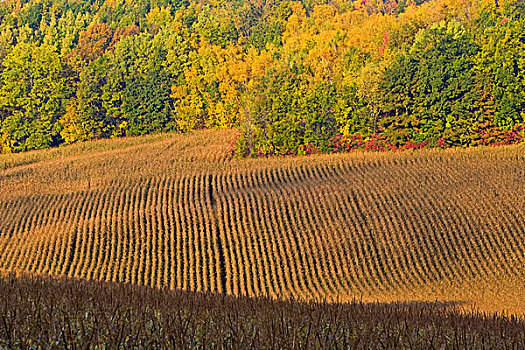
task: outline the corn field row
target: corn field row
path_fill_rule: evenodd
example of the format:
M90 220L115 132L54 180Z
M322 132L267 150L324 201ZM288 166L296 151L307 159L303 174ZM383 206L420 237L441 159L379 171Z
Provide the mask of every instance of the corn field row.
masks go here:
M358 295L397 291L403 293L435 282L466 281L470 279L513 278L525 280L525 212L524 159L512 156L484 162L460 161L455 157L373 160L356 164L336 163L303 164L250 169L172 174L131 181L112 181L107 187L61 194L29 194L0 202L0 270L32 272L194 291L207 291L239 295L341 300Z

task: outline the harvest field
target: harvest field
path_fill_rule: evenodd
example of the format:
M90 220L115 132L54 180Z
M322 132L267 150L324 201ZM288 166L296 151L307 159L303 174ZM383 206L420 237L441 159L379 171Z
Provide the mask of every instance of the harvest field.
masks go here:
M345 154L239 160L232 157L227 148L236 131L203 131L188 136L166 134L139 138L91 142L78 145L17 155L0 155L0 269L7 272L28 272L187 290L225 293L230 295L336 301L445 301L484 311L505 311L516 314L525 314L525 150L524 145L462 150L427 150L387 153L360 152Z
M497 315L489 317L479 312L466 315L449 303L397 303L389 304L356 302L341 304L277 301L265 298L240 298L211 293L161 290L130 285L66 279L54 279L31 276L0 276L0 289L2 324L0 328L0 347L8 349L64 348L99 349L199 349L206 348L229 349L474 349L522 349L525 345L525 320L510 316Z

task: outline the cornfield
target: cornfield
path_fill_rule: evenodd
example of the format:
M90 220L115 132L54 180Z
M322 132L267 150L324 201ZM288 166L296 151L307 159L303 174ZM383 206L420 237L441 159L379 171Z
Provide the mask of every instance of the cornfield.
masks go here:
M261 296L277 299L348 301L358 298L365 301L435 300L460 301L487 311L525 312L525 155L523 146L441 151L434 150L385 154L370 153L248 160L232 159L227 150L228 142L233 136L230 131L199 133L187 136L168 135L146 142L114 148L103 144L83 153L64 152L53 157L41 153L0 158L4 170L0 172L0 269L4 271L57 275L91 280L121 282L151 287L221 293L237 296Z
M329 304L325 303L277 301L265 298L241 298L209 293L161 290L129 285L118 285L101 282L10 275L0 277L0 316L0 349L50 349L205 349L461 349L523 349L525 345L525 320L514 316L490 315L477 312L465 315L448 303L400 303L388 304L355 302Z

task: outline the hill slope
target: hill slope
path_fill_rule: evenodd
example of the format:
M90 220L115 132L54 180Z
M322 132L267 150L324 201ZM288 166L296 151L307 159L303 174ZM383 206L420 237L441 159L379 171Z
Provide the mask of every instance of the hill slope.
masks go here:
M233 137L233 131L217 131L184 136L170 135L102 142L21 155L0 157L0 233L0 269L7 271L24 271L198 291L209 291L238 295L337 300L431 300L462 301L488 311L505 310L518 313L525 312L525 185L525 158L523 146L465 150L405 152L388 154L372 153L250 160L230 159L227 146Z

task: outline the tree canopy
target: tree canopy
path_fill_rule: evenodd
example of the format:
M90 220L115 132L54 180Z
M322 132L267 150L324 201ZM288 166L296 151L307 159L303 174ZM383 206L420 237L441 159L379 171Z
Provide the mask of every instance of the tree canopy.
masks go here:
M0 148L2 152L15 152L49 147L91 139L172 131L186 132L200 128L243 128L235 149L241 155L296 154L337 151L359 147L394 149L433 146L465 146L483 143L509 143L521 138L525 114L525 5L523 0L490 1L450 0L333 0L326 2L311 0L224 1L168 0L5 0L0 3Z

